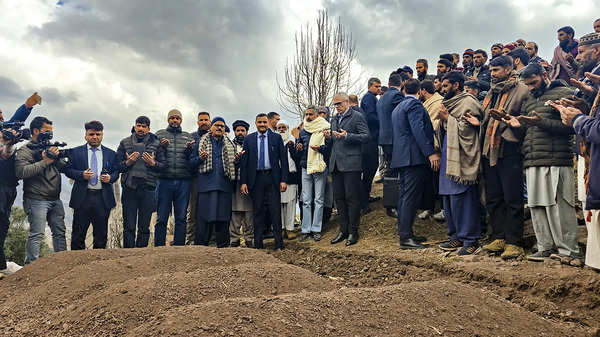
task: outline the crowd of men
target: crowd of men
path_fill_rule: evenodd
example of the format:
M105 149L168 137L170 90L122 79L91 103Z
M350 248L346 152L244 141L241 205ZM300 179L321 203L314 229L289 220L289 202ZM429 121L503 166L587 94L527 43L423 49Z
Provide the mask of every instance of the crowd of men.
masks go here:
M16 149L17 129L4 128L0 153L0 246L4 244L19 179L23 181L23 206L30 224L26 264L38 259L46 223L51 228L54 251L66 250L64 210L60 197L62 173L74 181L69 206L74 210L71 250L83 249L90 224L93 228L93 248L106 248L108 216L116 204L112 184L121 179L123 214L123 248L144 247L149 245L151 216L155 211L154 246L166 245L168 219L173 211L174 223L173 245L208 245L214 236L218 248L243 245L261 249L265 237L273 236L275 250L284 249L284 239L295 239L296 203L301 209L300 241L321 240L321 231L335 207L340 229L330 244L344 243L347 247L358 242L361 215L370 212L371 186L378 171L383 182L396 185L397 203L387 208L388 215L396 217L400 249L422 249L424 239L413 232L414 217L446 220L449 239L438 247L464 256L483 250L510 260L524 256L523 237L525 210L529 209L537 241L537 250L526 257L533 262L553 258L574 266L581 266L584 260L579 248L575 200L574 157L577 161L577 195L583 205L588 234L586 265L600 269L600 115L596 114L600 97L600 19L593 24L597 32L584 35L578 41L571 26L558 29L558 45L549 64L538 56L538 44L520 39L515 42L492 44L490 61L484 49L466 49L462 56L462 68L458 54L440 54L436 75L429 75L427 59L416 60L416 75L408 65L391 72L386 86L375 76L367 82L367 92L359 102L358 97L341 92L334 96L332 114L327 107L307 105L300 125L294 128L274 112L257 114L253 121L236 120L229 127L223 117L213 117L207 112L197 113L197 131L190 133L181 130L182 113L175 109L168 112L166 128L151 133L151 120L145 116L136 117L131 133L122 139L116 151L103 146L103 124L97 120L84 123L86 144L64 151L51 142L53 122L39 115L30 122L31 140ZM25 121L40 98L35 94L6 122ZM5 257L0 249L0 271L6 269ZM482 246L489 222L492 237ZM257 131L248 134L252 121ZM437 203L442 204L441 212L435 213Z

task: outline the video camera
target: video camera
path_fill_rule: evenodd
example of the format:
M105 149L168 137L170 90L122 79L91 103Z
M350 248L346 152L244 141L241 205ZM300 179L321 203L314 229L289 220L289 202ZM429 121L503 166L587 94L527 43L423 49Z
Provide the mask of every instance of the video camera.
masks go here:
M2 134L3 139L13 143L14 144L19 142L23 140L27 140L31 138L31 133L29 129L21 129L25 124L22 122L6 122L0 121L0 127ZM15 130L16 134L12 132Z
M68 157L69 153L68 149L59 150L58 156L46 150L52 147L64 147L68 144L64 142L52 142L53 134L52 132L40 132L38 135L37 143L31 143L27 145L30 149L35 150L40 150L40 156L43 151L46 151L46 157L56 160Z

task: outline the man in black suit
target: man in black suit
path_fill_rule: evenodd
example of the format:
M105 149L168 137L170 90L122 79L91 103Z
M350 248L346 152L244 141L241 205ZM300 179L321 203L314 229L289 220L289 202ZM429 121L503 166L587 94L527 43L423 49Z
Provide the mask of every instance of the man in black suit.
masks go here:
M91 121L85 124L85 137L87 144L69 150L69 159L68 164L64 172L66 176L74 180L69 207L74 208L73 225L71 243L71 250L80 250L85 249L85 241L90 222L93 228L93 249L106 248L107 238L108 220L111 209L116 206L112 184L118 179L119 173L114 164L115 152L101 145L103 137L103 125L98 121Z
M281 195L287 188L286 182L289 170L286 149L280 135L268 129L268 119L266 114L261 113L256 116L255 123L258 131L249 135L244 139L241 166L241 192L245 195L250 195L253 201L254 217L254 247L258 249L263 248L263 232L265 224L267 209L273 228L276 250L283 250L283 246L280 203Z
M324 136L328 139L332 139L330 144L331 152L329 167L332 173L333 181L334 195L340 219L340 233L330 242L334 244L346 240L346 246L354 244L358 241L358 226L360 219L360 208L362 185L361 177L362 165L362 145L369 141L369 131L366 120L362 114L350 108L348 95L344 93L339 93L334 97L333 102L338 114L331 120L331 130L324 130Z

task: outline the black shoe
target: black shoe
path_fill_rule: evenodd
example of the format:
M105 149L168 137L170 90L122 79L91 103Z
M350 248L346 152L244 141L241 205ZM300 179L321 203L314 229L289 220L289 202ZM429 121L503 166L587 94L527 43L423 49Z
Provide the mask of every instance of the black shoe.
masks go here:
M424 236L414 236L413 239L418 242L423 242L427 241L427 238Z
M246 248L253 248L253 242L251 241L247 241L245 242Z
M323 238L322 237L320 233L313 233L312 238L313 236L314 241L318 242L319 241Z
M348 236L348 235L341 232L339 232L337 236L333 239L331 240L331 244L336 244L345 240Z
M425 246L415 240L413 239L415 238L410 238L408 239L400 240L400 248L403 249L421 249L425 248Z
M353 245L357 243L359 238L358 239L358 234L350 234L347 239L345 243L346 247L347 246Z
M478 244L476 244L466 247L463 246L458 252L457 255L460 256L472 255L477 253L481 250Z
M387 208L386 211L386 215L390 217L397 218L398 216L397 210L394 208Z
M462 247L463 247L463 243L457 240L452 240L447 242L446 242L439 245L439 248L445 251L454 251Z
M378 197L369 197L369 203L377 202L377 201L381 200L381 197L377 196Z
M303 233L299 241L301 242L305 242L310 238L310 234L307 233Z
M274 238L274 234L273 231L268 231L264 233L263 238L266 239Z
M231 247L239 247L240 245L240 241L232 241L230 244Z

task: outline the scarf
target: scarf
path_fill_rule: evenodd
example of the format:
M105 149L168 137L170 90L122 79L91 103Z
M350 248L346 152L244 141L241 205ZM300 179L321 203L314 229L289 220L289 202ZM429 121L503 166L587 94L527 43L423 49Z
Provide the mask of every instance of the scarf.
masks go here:
M500 147L501 143L502 135L508 127L508 125L495 119L490 120L490 116L486 115L484 119L489 121L486 129L483 149L483 153L487 155L490 162L490 166L495 166L500 155L501 151ZM491 105L491 99L495 94L497 98L496 110L503 111L511 90L517 86L518 82L511 72L508 79L497 83L492 83L491 87L482 104L482 110L486 111L489 108L493 108ZM518 141L513 135L510 140L513 141Z
M569 52L564 51L560 45L555 48L552 61L551 62L551 67L552 69L550 73L550 80L554 80L559 78L561 72L561 68L565 70L569 77L574 77L575 71L567 60L565 55Z
M449 113L447 122L446 159L446 176L453 181L457 183L468 185L476 184L478 180L478 176L481 153L480 154L479 137L478 130L463 119L464 115L468 113L473 116L478 117L482 116L481 108L476 98L470 94L462 92L443 102Z
M319 173L324 172L327 166L324 160L324 156L319 151L313 150L310 146L315 146L313 145L321 146L325 144L325 138L322 131L330 129L330 123L326 121L323 117L318 117L312 121L304 120L304 129L310 134L309 146L307 157L307 174Z
M297 172L297 168L295 163L291 156L290 152L287 148L287 144L290 140L291 141L295 142L295 139L291 134L288 123L284 121L279 121L278 125L283 124L287 126L287 130L283 133L278 133L282 138L284 146L286 149L288 161L288 165L289 171L290 173L294 173Z
M236 177L234 160L235 162L235 149L233 144L227 137L223 136L222 139L223 144L222 149L222 162L224 170L225 176L230 180L235 180ZM212 171L213 167L212 162L212 143L211 139L212 135L210 133L206 133L199 141L198 152L203 151L208 153L209 155L200 166L199 171L200 174L204 174Z

